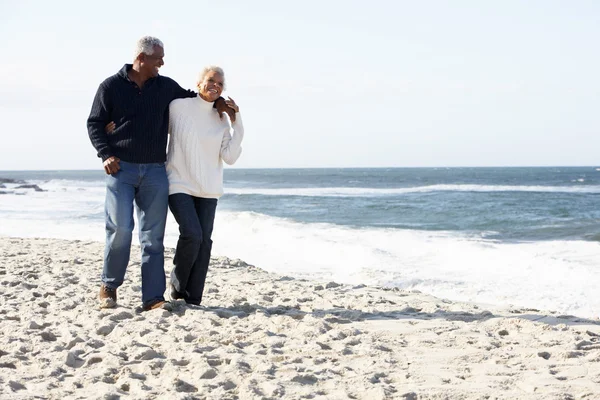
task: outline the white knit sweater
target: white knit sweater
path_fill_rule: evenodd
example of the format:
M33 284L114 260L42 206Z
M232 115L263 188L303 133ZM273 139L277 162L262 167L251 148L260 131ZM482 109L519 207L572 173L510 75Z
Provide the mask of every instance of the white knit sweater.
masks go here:
M231 165L236 162L242 151L241 147L244 131L240 114L236 113L236 121L231 125L229 118L225 115L220 119L217 110L213 108L213 103L208 102L199 97L179 99L170 102L169 113L169 130L170 134L166 166L169 183L169 194L184 193L197 197L210 198L219 198L223 193L223 161Z

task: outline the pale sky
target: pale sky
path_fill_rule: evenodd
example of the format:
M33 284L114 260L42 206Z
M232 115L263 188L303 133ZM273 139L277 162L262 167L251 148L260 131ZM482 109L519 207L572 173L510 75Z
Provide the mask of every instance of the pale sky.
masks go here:
M0 170L102 168L87 135L86 121L98 83L132 61L136 39L144 35L158 36L165 44L165 64L160 72L193 89L197 72L207 64L218 64L225 69L229 95L239 104L245 125L244 152L235 167L371 167L600 165L600 2L592 0L400 1L235 1L18 1L0 0L1 61L0 66L0 117L1 121Z

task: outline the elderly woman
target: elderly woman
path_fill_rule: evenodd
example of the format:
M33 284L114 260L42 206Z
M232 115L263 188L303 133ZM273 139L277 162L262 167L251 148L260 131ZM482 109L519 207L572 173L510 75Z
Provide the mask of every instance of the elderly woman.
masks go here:
M169 124L170 140L166 167L169 183L169 207L179 225L180 234L177 245L174 260L174 268L171 274L171 299L183 299L189 304L200 305L210 260L212 242L211 238L218 198L223 194L223 161L230 165L235 164L241 153L241 143L244 135L244 131L237 104L230 98L225 103L236 112L233 118L220 118L219 113L212 105L220 97L225 85L225 76L221 67L209 66L200 73L197 84L199 95L195 98L178 99L171 102L169 110L170 115Z

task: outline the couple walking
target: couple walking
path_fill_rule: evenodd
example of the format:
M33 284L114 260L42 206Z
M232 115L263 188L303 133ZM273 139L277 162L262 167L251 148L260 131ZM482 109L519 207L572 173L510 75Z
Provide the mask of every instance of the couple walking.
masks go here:
M183 299L190 304L200 304L211 254L213 225L218 198L223 194L223 161L231 165L239 158L244 131L238 106L231 98L224 100L221 96L225 86L225 77L222 69L215 66L205 67L199 75L197 85L198 93L181 88L173 79L159 75L159 69L164 63L164 45L159 39L147 36L137 42L133 64L125 64L121 70L101 83L97 91L87 123L89 137L103 163L107 175L105 209L106 239L100 296L100 307L116 307L117 289L123 282L129 259L134 221L133 217L134 205L138 215L142 281L142 306L145 311L165 306L164 292L166 288L163 241L168 207L179 225L180 234L174 259L170 290L172 299ZM166 151L168 134L170 136L168 155Z

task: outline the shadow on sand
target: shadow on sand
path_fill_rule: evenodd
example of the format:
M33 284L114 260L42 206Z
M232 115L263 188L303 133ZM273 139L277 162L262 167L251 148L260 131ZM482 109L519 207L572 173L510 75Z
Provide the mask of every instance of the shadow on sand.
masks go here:
M513 310L510 315L495 315L488 311L483 311L479 313L459 312L439 310L433 313L422 312L417 308L407 307L401 310L385 311L374 313L345 308L318 309L308 312L294 307L281 305L269 307L246 303L229 307L212 307L187 305L181 301L174 301L173 306L173 312L181 316L190 311L198 311L211 312L221 318L229 318L233 317L244 318L255 313L260 313L266 316L279 315L285 315L294 319L301 320L308 315L322 319L326 322L340 324L346 324L358 321L376 320L421 320L442 319L448 321L456 321L471 322L488 320L494 318L515 318L524 319L534 322L538 322L553 326L561 324L569 326L592 325L600 325L600 320L594 320L568 315L553 315L537 314L538 310L533 309Z

